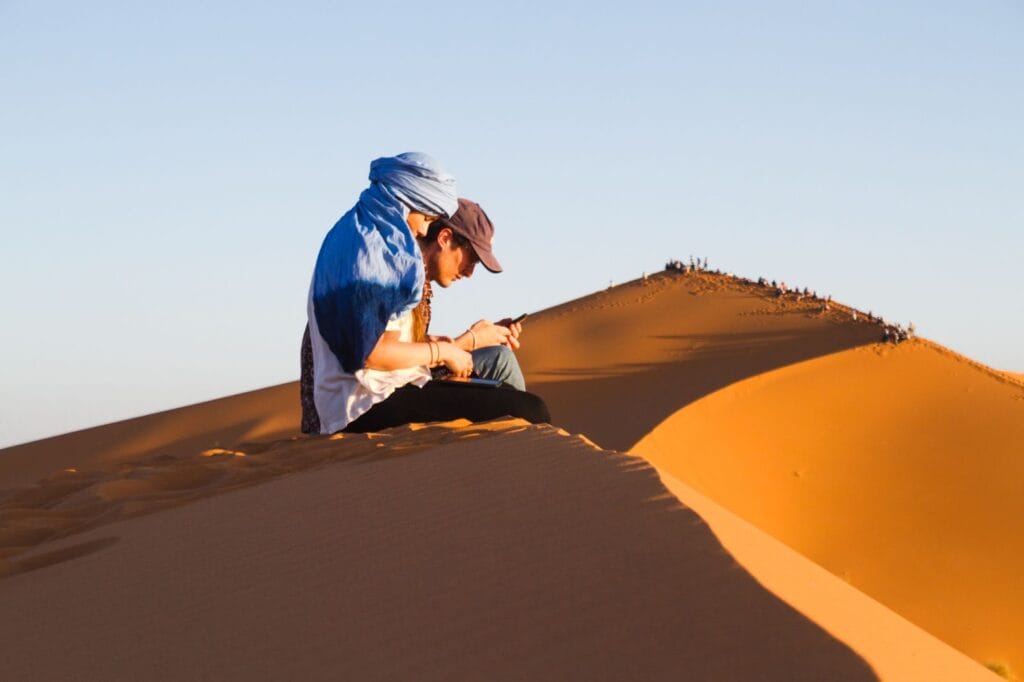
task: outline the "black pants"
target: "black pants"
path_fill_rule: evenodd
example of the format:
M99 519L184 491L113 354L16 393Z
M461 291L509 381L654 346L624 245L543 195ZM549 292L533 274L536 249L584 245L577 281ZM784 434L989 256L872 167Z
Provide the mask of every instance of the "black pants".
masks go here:
M533 423L550 423L550 414L543 400L534 394L505 386L494 388L477 387L453 382L431 381L421 388L409 384L398 389L387 399L375 405L367 412L349 424L343 431L357 433L375 431L414 422L446 421L464 418L474 422L485 421L507 416L521 418Z

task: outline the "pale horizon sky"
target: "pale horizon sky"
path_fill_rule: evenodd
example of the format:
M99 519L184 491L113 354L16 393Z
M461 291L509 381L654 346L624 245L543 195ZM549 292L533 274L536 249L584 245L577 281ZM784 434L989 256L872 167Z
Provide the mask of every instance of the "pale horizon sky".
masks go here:
M920 334L997 369L1024 372L1024 290L1019 269L1024 238L1024 6L1016 2L795 3L713 2L555 3L293 3L33 3L0 1L0 228L3 262L0 272L0 447L294 380L311 268L324 234L359 196L372 158L413 150L429 152L457 177L460 194L480 202L495 222L503 275L483 272L435 295L433 331L458 332L474 320L543 309L661 268L667 259L708 256L712 268L806 286L897 322L914 322Z

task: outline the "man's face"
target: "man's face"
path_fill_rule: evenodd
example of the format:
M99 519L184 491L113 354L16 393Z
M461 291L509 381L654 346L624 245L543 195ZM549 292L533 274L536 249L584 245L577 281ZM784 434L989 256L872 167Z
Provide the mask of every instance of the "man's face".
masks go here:
M457 239L450 229L445 228L438 234L436 246L427 257L427 277L443 287L447 287L453 282L464 277L472 276L478 259L472 247L469 243L460 246Z

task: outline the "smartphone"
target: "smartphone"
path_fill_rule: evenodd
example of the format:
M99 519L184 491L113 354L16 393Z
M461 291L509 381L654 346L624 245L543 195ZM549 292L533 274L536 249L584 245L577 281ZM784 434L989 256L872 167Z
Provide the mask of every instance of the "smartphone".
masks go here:
M511 322L513 324L521 323L523 320L527 318L528 314L529 313L524 313L519 316L513 319Z

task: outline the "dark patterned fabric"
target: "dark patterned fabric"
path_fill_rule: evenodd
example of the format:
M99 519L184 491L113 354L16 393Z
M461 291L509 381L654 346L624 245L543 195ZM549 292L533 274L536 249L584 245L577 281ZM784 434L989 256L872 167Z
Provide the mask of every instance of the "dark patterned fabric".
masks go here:
M307 434L319 434L321 426L314 399L314 375L313 356L309 328L307 324L302 339L300 353L300 378L301 432ZM422 341L426 339L431 317L431 307L432 289L429 281L425 281L421 300L413 312L413 332L415 341Z
M301 431L306 434L318 434L320 430L320 420L315 406L313 390L314 386L313 361L310 333L307 325L303 335L300 354L300 397L302 414L301 415Z

